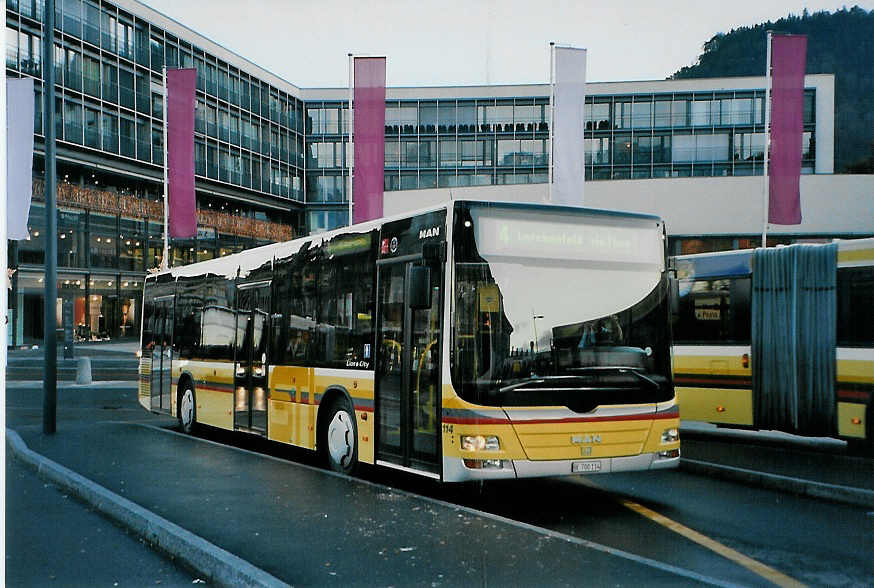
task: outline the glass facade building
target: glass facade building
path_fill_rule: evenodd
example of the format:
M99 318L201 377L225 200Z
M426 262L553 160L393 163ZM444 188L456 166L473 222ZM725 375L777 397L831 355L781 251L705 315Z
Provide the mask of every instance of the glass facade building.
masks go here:
M170 243L173 265L209 259L273 241L334 228L348 223L347 169L351 155L347 89L300 89L134 0L56 0L53 63L44 64L41 53L43 0L6 0L6 70L9 77L31 76L36 80L34 191L29 240L10 243L9 266L16 269L11 296L11 345L38 344L42 339L42 295L44 235L42 72L46 66L55 67L58 200L59 301L71 297L77 338L88 340L138 337L142 276L162 262L163 68L196 67L195 171L199 229L196 238ZM585 175L589 181L763 174L763 84L737 88L719 79L706 90L663 81L657 89L633 85L589 84L585 110ZM545 85L387 89L385 127L385 191L547 183L549 170L549 87ZM803 173L816 172L817 90L805 90Z
M291 236L304 230L304 105L291 86L235 56L228 61L226 51L135 2L110 3L97 0L56 0L53 64L56 77L55 114L59 192L59 293L74 300L76 337L84 340L138 336L141 279L148 269L159 266L162 254L163 128L163 68L192 67L198 70L195 142L195 162L199 228L196 239L172 242L171 261L176 264L208 259ZM31 238L10 246L10 267L17 268L13 281L11 343L21 345L41 342L44 217L42 190L43 115L41 42L44 5L41 0L6 0L6 70L9 77L30 76L36 79L35 156L35 190L29 225Z
M763 175L764 153L764 89L669 92L624 95L596 94L587 97L584 114L585 180L597 180ZM499 98L386 100L384 191L539 183L548 182L549 116L548 87L543 86L544 96ZM307 196L311 230L344 225L347 217L346 175L348 105L344 102L307 102ZM805 90L802 173L815 173L815 90ZM323 215L331 212L328 203L335 203L335 217Z

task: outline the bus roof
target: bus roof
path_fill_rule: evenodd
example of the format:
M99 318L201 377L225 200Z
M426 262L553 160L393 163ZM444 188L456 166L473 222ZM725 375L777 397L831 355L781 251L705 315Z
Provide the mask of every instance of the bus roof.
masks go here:
M750 275L753 249L686 255L675 257L678 275L680 279L705 278Z
M754 249L728 251L675 256L678 274L681 279L726 277L748 275L752 272L752 261ZM838 267L844 267L859 265L874 265L874 238L863 238L846 240L838 239L834 241L838 247ZM820 245L816 243L811 245Z
M196 276L211 273L234 279L239 269L241 274L247 274L275 257L288 255L298 252L304 244L311 243L319 244L336 236L352 232L361 232L377 229L387 223L450 208L458 203L525 210L550 210L582 213L594 216L647 219L662 222L660 217L648 214L545 203L510 202L468 199L457 199L447 201L421 209L381 218L316 234L299 237L290 241L269 244L221 257L153 272L147 275L147 279L156 279L157 276L169 274L175 278Z

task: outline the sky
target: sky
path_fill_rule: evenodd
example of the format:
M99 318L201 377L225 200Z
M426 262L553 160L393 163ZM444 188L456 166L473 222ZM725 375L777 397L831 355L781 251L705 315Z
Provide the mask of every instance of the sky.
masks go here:
M861 0L847 4L834 0L729 0L723 3L710 0L354 0L141 0L147 5L301 88L348 86L348 54L387 56L387 86L425 86L548 83L549 42L587 48L587 80L594 81L662 80L684 66L694 64L705 42L717 33L794 14L858 5L867 10L874 10L874 0Z

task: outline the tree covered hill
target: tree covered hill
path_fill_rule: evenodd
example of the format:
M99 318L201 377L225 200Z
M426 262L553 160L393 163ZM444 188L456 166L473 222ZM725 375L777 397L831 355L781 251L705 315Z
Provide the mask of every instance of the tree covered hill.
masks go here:
M764 76L766 47L766 31L808 35L806 73L835 73L835 146L835 172L840 173L874 173L874 10L869 11L856 6L832 13L825 11L810 14L805 10L801 16L790 15L773 22L735 29L726 34L720 32L706 42L696 64L682 68L671 77L675 79L739 76Z

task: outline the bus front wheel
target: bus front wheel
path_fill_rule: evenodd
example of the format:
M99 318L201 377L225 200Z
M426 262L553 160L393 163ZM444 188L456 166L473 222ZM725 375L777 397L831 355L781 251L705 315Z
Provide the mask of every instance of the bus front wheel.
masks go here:
M188 435L194 432L196 424L196 415L195 394L193 386L190 381L186 381L181 387L179 394L177 416L179 424L180 430Z
M357 466L358 453L357 442L357 428L353 411L345 398L338 398L332 403L322 434L322 442L323 452L329 468L335 471L346 474L352 474Z

